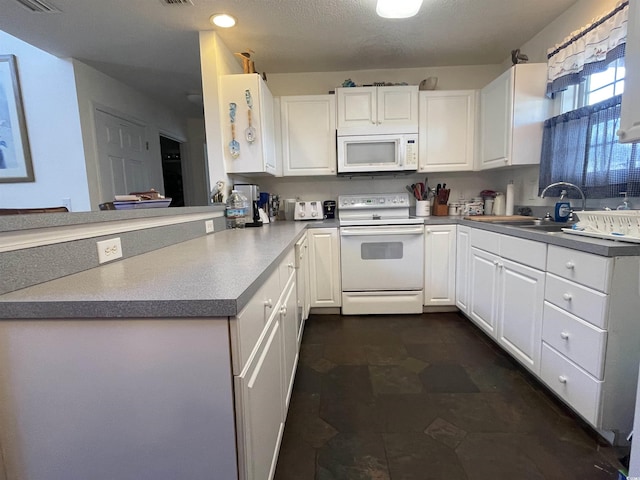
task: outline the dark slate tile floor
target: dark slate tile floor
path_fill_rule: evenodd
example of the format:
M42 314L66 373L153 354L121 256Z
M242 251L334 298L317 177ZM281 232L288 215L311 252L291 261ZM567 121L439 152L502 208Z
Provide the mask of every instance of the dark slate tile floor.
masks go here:
M276 472L275 480L390 480L617 479L618 460L626 452L609 446L550 394L529 374L459 313L371 316L312 315L307 322L289 411Z

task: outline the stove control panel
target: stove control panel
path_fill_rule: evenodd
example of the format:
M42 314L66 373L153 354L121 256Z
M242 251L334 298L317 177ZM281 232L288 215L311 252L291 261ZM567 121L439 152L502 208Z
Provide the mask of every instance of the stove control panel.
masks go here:
M409 197L408 193L397 193L395 194L373 194L351 195L340 195L338 198L338 204L343 209L373 209L386 208L409 207Z

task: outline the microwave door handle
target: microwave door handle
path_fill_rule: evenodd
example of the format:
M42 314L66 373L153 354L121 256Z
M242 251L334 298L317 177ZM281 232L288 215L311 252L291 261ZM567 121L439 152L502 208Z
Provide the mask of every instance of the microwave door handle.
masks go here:
M425 232L423 227L416 227L409 229L368 229L360 230L344 228L340 231L340 236L370 236L393 235L421 235Z

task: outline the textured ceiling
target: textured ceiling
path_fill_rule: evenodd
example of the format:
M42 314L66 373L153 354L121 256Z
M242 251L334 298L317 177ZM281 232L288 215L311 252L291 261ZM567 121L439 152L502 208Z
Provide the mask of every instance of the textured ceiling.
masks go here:
M182 114L201 117L201 112L186 100L186 94L201 92L198 31L214 29L208 22L210 14L223 11L238 17L238 26L229 30L218 29L219 36L232 51L254 50L257 69L271 73L326 71L349 71L367 69L502 63L512 50L522 45L573 4L577 0L425 0L419 14L412 19L394 20L379 18L375 13L375 0L194 0L191 6L166 6L159 0L48 0L63 12L52 14L31 13L14 0L0 0L0 29L48 52L63 57L74 57L114 77L159 99Z

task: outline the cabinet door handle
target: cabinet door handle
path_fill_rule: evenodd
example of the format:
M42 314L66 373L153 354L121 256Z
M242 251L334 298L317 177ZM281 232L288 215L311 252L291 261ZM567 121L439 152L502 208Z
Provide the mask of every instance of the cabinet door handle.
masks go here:
M500 263L496 260L493 261L494 266L496 266L496 268L499 264Z
M272 299L268 299L264 301L264 306L267 308L273 308L273 303Z
M566 263L565 266L567 269L572 270L575 268L575 264L572 262L570 261Z
M287 308L286 305L282 305L280 309L280 312L281 314L286 316L287 312Z
M563 331L563 332L560 333L560 337L564 340L568 340L569 339L569 335L568 333Z
M288 267L292 269L296 267L295 266L294 263L290 263L289 262Z
M566 376L562 375L561 374L558 378L558 381L563 384L566 384L568 379L567 378Z
M498 267L499 269L503 269L504 267L505 266L501 263L498 263Z
M571 301L572 299L572 295L568 293L564 293L563 296L562 296L565 301Z
M429 234L433 233L432 232L432 230L430 229L426 229L426 233Z

